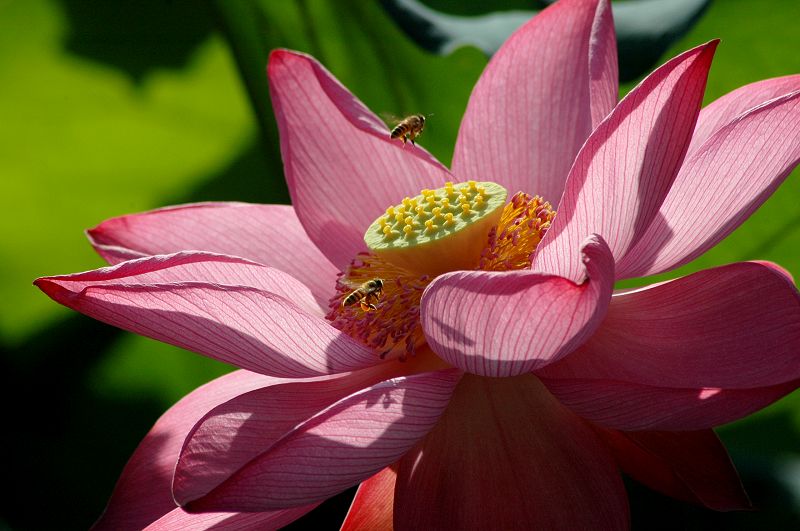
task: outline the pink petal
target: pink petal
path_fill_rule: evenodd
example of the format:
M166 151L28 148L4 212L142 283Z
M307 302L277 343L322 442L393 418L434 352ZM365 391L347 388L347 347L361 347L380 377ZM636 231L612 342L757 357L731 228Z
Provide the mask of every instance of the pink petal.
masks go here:
M654 432L650 431L626 432L597 429L600 435L610 447L622 470L636 480L666 495L683 500L701 504L713 510L724 511L750 509L751 505L735 469L724 447L712 430L685 432Z
M276 379L244 371L236 371L205 384L186 396L168 410L155 424L139 445L126 465L104 512L93 528L98 531L106 529L118 531L141 529L177 508L170 489L175 464L185 437L191 428L207 411L237 395L260 387L276 383Z
M86 273L37 279L36 285L57 302L106 323L190 350L253 371L280 377L308 377L354 370L375 365L379 358L369 349L334 328L317 313L303 308L314 303L308 292L304 296L300 282L282 272L232 257L217 257L222 261L184 263L199 257L196 253L180 253L176 255L149 257ZM201 281L190 280L201 267L208 268L227 266L223 276L209 278L200 275ZM216 283L220 280L243 280L249 273L254 277L250 285L232 285ZM176 274L170 266L182 268Z
M718 388L729 389L750 389L776 385L800 378L800 296L791 281L778 270L759 263L744 262L702 271L675 280L613 296L605 320L595 334L578 350L559 362L542 369L540 375L549 379L568 378L620 381L656 387L684 389Z
M186 499L176 492L179 501L191 511L261 511L300 506L325 499L372 476L386 466L396 461L434 426L447 404L460 375L459 371L448 369L385 381L349 396L296 427L268 450L249 462L221 485L204 497L196 500Z
M493 57L474 89L460 129L453 161L453 171L461 179L479 179L496 181L507 187L511 193L522 191L540 195L554 203L559 199L572 161L591 131L593 125L613 108L617 95L616 46L610 9L606 0L563 0L543 11L515 32Z
M555 400L533 375L524 375L513 378L494 379L465 375L457 387L450 405L433 431L400 461L395 492L394 528L399 531L421 529L551 529L625 529L629 526L627 497L615 463L610 453L589 427Z
M603 319L613 288L613 261L606 243L598 238L589 238L583 248L589 278L579 285L561 277L529 271L498 272L480 271L459 271L436 277L423 294L420 309L420 318L428 343L439 356L449 363L471 373L486 376L511 376L525 373L546 365L568 354L589 337Z
M178 460L172 490L178 500L190 500L202 497L218 486L250 461L266 451L295 427L341 399L384 380L413 373L415 363L388 363L368 369L334 377L326 377L322 380L294 382L257 389L237 396L209 411L188 434Z
M659 213L638 243L619 264L618 278L649 275L675 268L692 260L718 243L750 216L774 191L800 162L800 90L768 102L747 112L721 128L690 156L681 169Z
M800 89L800 75L786 76L763 80L740 87L717 99L701 110L687 156L691 155L698 149L717 131L734 120L739 115L770 100Z
M534 263L536 268L578 281L584 276L578 244L589 234L600 234L608 243L617 261L635 244L656 214L674 179L683 160L699 110L712 57L717 43L715 41L684 53L663 65L632 90L594 131L580 151L567 179L566 189L558 207L558 214L537 251Z
M315 301L310 291L303 283L281 271L238 257L221 255L204 252L186 251L168 255L147 256L115 265L81 273L48 277L35 281L39 288L47 284L56 283L76 293L90 286L134 285L203 282L233 286L247 286L273 293L291 300L309 312L321 316L325 313Z
M315 508L319 504L313 504L301 507L266 512L248 513L201 513L197 514L189 513L180 508L176 508L145 528L145 531L203 531L207 530L242 531L251 531L255 529L263 531L277 530L293 522Z
M338 271L309 239L291 205L264 205L220 202L216 203L199 203L166 208L109 219L86 233L99 254L111 264L148 255L167 254L185 250L197 250L243 257L286 272L308 285L323 308L332 294Z
M452 178L447 170L422 148L390 139L387 127L311 56L286 50L275 50L270 56L268 71L272 101L280 133L281 149L287 182L297 214L311 239L336 267L343 269L359 251L364 250L363 235L365 230L388 206L398 203L404 196L415 195L423 188L436 188Z
M631 382L594 379L542 378L543 382L558 400L582 417L604 427L625 430L669 430L676 431L705 429L722 425L742 418L760 410L800 387L800 379L781 384L750 389L696 388L655 387Z
M378 531L391 530L393 525L393 505L396 477L396 471L391 467L387 467L369 479L361 483L340 531Z
M589 63L590 101L593 130L613 109L617 103L619 93L618 78L618 61L615 28L610 3L606 0L598 0L589 43Z

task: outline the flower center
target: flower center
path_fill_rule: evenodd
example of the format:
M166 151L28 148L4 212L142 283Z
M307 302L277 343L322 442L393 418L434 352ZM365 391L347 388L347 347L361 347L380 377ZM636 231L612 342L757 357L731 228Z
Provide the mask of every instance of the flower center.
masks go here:
M406 197L401 204L388 207L385 214L379 217L366 231L364 239L371 253L402 268L421 274L437 275L448 271L474 269L479 265L481 251L485 245L487 235L499 220L507 195L505 188L494 183L469 181L465 184L456 186L449 182L442 188L435 190L422 190L421 194L413 198Z
M367 230L364 238L370 252L358 254L345 273L341 273L326 316L334 326L378 351L381 357L404 360L415 353L425 342L419 319L419 305L423 290L436 275L450 271L475 269L501 271L529 268L536 248L550 225L555 213L550 204L537 197L519 192L502 208L507 196L506 189L494 183L470 181L460 185L449 183L437 190L424 190L417 197L404 199L401 204L389 207Z

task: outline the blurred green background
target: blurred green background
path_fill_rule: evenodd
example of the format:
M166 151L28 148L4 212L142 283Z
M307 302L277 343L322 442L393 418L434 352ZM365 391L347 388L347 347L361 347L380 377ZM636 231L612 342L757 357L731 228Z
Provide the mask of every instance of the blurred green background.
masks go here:
M80 529L88 527L100 513L127 458L155 420L168 406L193 388L231 368L188 352L113 329L56 305L30 284L38 276L91 269L104 265L85 240L82 231L109 217L181 202L205 200L288 202L264 72L266 49L288 47L312 53L373 110L398 115L414 112L436 113L420 142L444 162L449 164L461 114L487 58L474 48L461 48L445 58L421 50L399 30L378 3L365 1L182 1L0 0L0 182L5 203L0 220L0 380L5 415L2 439L4 481L13 491L0 500L0 529ZM759 510L750 513L718 514L668 500L630 483L635 528L764 529L800 528L800 392L756 415L719 429ZM709 80L706 102L751 81L800 72L800 3L795 0L715 0L697 25L661 58L717 37L722 39ZM723 243L679 273L746 259L774 260L800 276L800 172L795 172L768 203ZM428 5L458 13L458 2L429 0ZM330 519L347 507L344 500L325 508ZM514 1L506 5L523 8L528 2Z

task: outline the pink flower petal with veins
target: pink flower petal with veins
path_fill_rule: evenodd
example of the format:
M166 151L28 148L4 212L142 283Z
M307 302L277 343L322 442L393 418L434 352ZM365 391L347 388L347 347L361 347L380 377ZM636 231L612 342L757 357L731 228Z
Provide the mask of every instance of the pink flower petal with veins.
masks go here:
M111 264L150 255L169 254L186 250L196 250L242 257L283 271L293 276L308 286L321 306L326 308L331 287L335 282L338 271L309 239L291 205L264 205L228 202L200 203L165 208L109 219L87 232L90 241L99 254Z
M685 162L659 212L640 240L619 263L618 278L650 275L678 267L694 259L718 243L749 217L777 188L800 161L800 89L753 108L717 130Z
M143 531L210 531L214 530L235 531L251 531L255 529L267 531L280 529L296 520L315 508L317 504L312 504L307 506L266 512L246 513L213 513L189 513L180 508L176 508L146 527Z
M684 53L660 67L629 93L589 137L577 157L567 179L566 189L557 209L558 214L537 250L533 267L577 281L582 280L583 268L578 250L581 241L590 234L598 234L605 239L616 259L622 258L637 241L655 216L677 173L687 149L700 107L710 65L716 45L716 40Z
M593 128L615 105L618 91L616 46L610 9L606 0L565 0L544 10L515 32L493 57L474 88L460 128L453 161L453 172L462 179L492 180L502 184L512 193L523 191L539 194L554 204L559 200L572 161Z
M308 377L358 370L381 362L375 353L333 327L316 312L309 311L303 307L315 303L308 291L304 302L300 282L280 271L232 257L216 258L209 263L203 262L186 265L186 260L197 255L180 253L176 255L150 257L87 273L38 279L35 284L56 301L101 321L250 370L279 377ZM223 276L209 278L201 268L216 267L221 259L227 268ZM218 282L231 279L242 280L245 284L226 284ZM166 282L158 276L171 275ZM180 267L179 275L170 266ZM300 337L294 330L304 330ZM286 297L296 298L300 305Z
M796 389L800 381L800 364L796 355L800 348L800 296L790 279L779 269L760 263L738 263L696 273L668 282L614 296L602 326L582 347L561 361L537 371L550 391L565 404L585 418L603 426L628 430L696 430L720 425L743 417L768 405Z
M701 110L688 152L687 157L692 154L698 149L717 131L730 123L738 116L768 101L783 95L800 90L800 75L791 75L754 82L736 89L712 102Z
M314 59L307 55L286 50L276 50L270 56L268 71L272 101L280 133L281 149L286 177L295 210L310 238L335 266L342 270L357 253L364 249L363 232L388 206L423 188L434 188L451 179L449 171L419 146L405 145L396 140L390 140L387 127Z
M341 399L384 380L409 374L414 371L414 364L390 363L347 374L328 377L314 381L294 381L261 388L239 395L211 410L199 420L188 434L177 461L173 489L176 499L197 499L207 494L252 460L267 451L280 439L295 427Z
M282 272L242 258L203 252L185 251L168 255L148 256L87 272L36 279L36 285L43 289L48 286L60 285L75 293L92 286L133 285L205 282L223 285L253 287L291 299L306 310L317 315L323 315L323 311L314 300L310 290L298 280Z
M232 510L237 511L263 511L304 505L325 499L372 476L386 466L396 461L421 439L436 423L446 406L461 374L453 368L385 381L348 396L296 427L266 451L248 463L226 481L206 495L198 499L186 498L176 491L176 499L190 511ZM252 440L242 444L253 444Z
M117 531L138 530L177 508L169 490L175 465L185 437L192 427L207 411L237 395L260 387L277 383L277 379L245 371L236 371L205 384L183 398L162 415L142 441L126 465L103 514L92 528L98 531L107 529Z
M396 298L414 331L417 356L384 363L372 349L322 318L330 296L345 289L336 280L364 247L363 232L377 216L406 196L456 179L424 149L389 139L389 129L312 57L283 49L271 53L268 74L286 176L294 206L198 203L111 219L88 232L93 245L114 267L38 279L35 284L54 300L107 323L248 369L216 380L179 402L159 420L128 463L98 529L273 528L290 523L325 499L363 481L342 529L628 528L628 505L618 468L657 491L720 511L750 506L723 446L708 427L741 418L800 386L800 296L788 272L769 262L733 264L613 295L614 279L669 270L699 255L728 234L758 207L800 160L800 75L751 84L699 110L716 41L688 51L658 68L617 105L617 65L613 21L608 0L561 0L521 27L495 55L472 93L455 148L454 171L461 179L488 180L559 203L558 212L533 257L533 268L515 271L452 271L432 280L424 292ZM372 329L356 312L350 324L379 338L399 336L400 326Z
M457 529L461 530L504 529L625 529L628 524L628 505L624 487L612 456L588 425L556 401L533 375L528 374L512 378L493 379L464 375L442 419L426 438L400 461L395 491L394 528L398 531L421 529Z
M776 385L749 389L658 387L631 382L596 379L541 378L549 391L561 402L582 417L600 426L624 430L657 430L680 431L707 429L735 421L762 409L797 389L800 379Z
M719 388L732 389L750 389L780 384L800 378L800 296L791 281L778 271L759 263L744 262L702 271L654 286L639 289L612 297L604 322L594 335L579 349L559 362L542 369L539 374L547 379L570 378L631 382L643 385L681 389Z
M420 318L427 340L435 352L448 362L470 373L495 377L519 375L549 364L568 354L591 335L603 319L613 288L613 260L606 244L599 238L588 238L583 247L588 278L580 286L562 277L530 271L499 272L477 271L464 271L445 274L434 280L423 294L420 309Z

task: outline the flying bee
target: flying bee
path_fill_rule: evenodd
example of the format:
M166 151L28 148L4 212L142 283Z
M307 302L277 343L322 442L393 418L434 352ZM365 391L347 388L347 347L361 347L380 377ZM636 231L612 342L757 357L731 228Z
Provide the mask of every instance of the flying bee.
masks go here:
M414 114L403 119L391 130L390 137L392 139L401 139L404 145L409 141L414 145L415 138L421 134L425 125L426 116L422 114Z
M379 278L375 278L365 282L355 289L342 300L341 306L342 308L359 303L362 311L378 310L375 304L381 296L384 284L383 280Z

